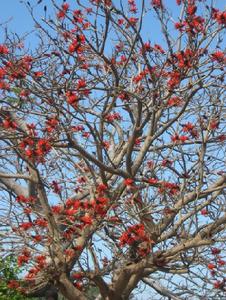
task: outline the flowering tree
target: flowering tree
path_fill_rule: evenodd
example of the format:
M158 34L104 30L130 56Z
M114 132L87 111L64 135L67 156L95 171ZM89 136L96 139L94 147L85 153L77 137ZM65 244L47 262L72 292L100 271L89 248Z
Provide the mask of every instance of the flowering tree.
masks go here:
M35 18L34 7L28 2L28 8L34 20L40 39L39 46L30 52L23 47L23 39L6 35L6 39L0 46L0 127L1 247L2 255L10 253L17 257L18 265L26 268L27 272L20 281L10 281L8 285L21 291L30 296L43 296L49 289L58 291L67 299L89 299L87 291L98 291L96 299L117 300L128 299L132 295L141 295L145 286L152 299L200 299L206 296L210 299L221 299L226 289L224 253L221 248L225 242L226 215L224 211L226 179L224 162L226 133L225 125L223 69L226 59L221 47L223 30L225 26L226 14L207 0L175 0L172 13L162 0L144 1L126 1L94 0L60 4L52 0L55 16L48 19L45 5L45 17L40 21ZM151 32L146 33L148 26L158 21L161 32L161 42L152 41Z

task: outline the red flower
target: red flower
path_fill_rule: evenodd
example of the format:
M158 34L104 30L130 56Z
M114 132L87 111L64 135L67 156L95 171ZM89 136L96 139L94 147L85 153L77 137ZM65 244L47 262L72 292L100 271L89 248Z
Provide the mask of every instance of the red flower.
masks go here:
M60 214L62 212L63 208L61 205L54 205L56 206L52 206L51 209L54 214Z
M181 80L181 75L179 71L172 71L174 72L170 72L169 75L170 79L168 80L167 84L170 90L171 89L172 89L179 85L179 84Z
M42 236L40 235L35 235L34 237L33 235L33 240L34 238L35 242L39 242L42 241Z
M212 254L215 255L216 255L220 254L221 250L217 248L212 248L211 251Z
M54 193L59 194L60 194L61 190L61 188L57 182L58 181L52 181L52 185L51 183Z
M73 279L78 280L84 277L84 274L80 272L81 273L73 273L71 276Z
M219 124L219 120L215 119L213 119L212 121L211 119L209 126L211 130L214 130L218 128Z
M124 184L127 186L131 186L133 184L134 180L130 178L128 178L124 180Z
M22 253L22 255L19 255L17 259L18 266L22 266L24 264L28 263L31 257L30 253L29 251L25 249Z
M134 17L130 17L129 20L130 24L133 26L135 26L139 19ZM128 27L128 26L127 25L127 27Z
M183 135L179 137L179 138L181 142L184 142L190 139L186 136Z
M37 77L42 77L43 76L43 72L39 71L35 71L37 72L34 72L34 76Z
M57 14L57 18L60 19L64 18L66 14L64 10L60 10Z
M79 290L82 290L83 286L84 285L80 282L75 282L73 283L75 287Z
M33 225L33 223L31 222L24 222L22 223L21 223L19 227L26 231L26 230L30 229Z
M7 118L3 120L2 124L5 129L10 129L15 130L17 127L17 123L9 118L8 116Z
M125 21L124 19L118 19L118 25L123 25Z
M161 53L161 54L165 54L165 52L161 46L157 44L154 45L154 50L155 50Z
M47 220L46 220L42 218L37 218L34 222L35 225L42 227L47 227L48 225L48 224Z
M32 197L26 197L22 195L18 195L16 198L16 201L20 203L31 203L35 202L36 199L35 198L31 196Z
M108 186L102 183L97 186L97 191L101 193L101 192L105 192L108 188Z
M59 120L55 117L51 117L53 118L49 118L46 122L46 131L48 132L52 132L56 127L59 123Z
M161 164L163 167L170 166L172 165L173 161L166 159L164 159Z
M68 11L70 5L67 3L63 3L61 7L62 7L62 8L65 12Z
M226 263L224 260L220 259L216 262L221 266L224 266Z
M70 105L76 106L79 100L79 96L74 92L70 92L72 91L66 93L67 101Z
M45 155L50 151L52 147L48 140L46 139L39 139L37 144L37 148L35 152L37 154L35 155L41 156Z
M208 215L208 210L205 208L201 210L201 215L205 216Z
M154 184L158 183L158 179L154 178L149 178L148 181L148 183L153 184Z
M118 223L122 223L121 219L117 216L111 216L113 217L109 217L108 220L109 222Z
M224 52L220 51L217 51L211 54L211 59L214 61L216 61L220 63L220 62L224 62L225 58L225 56Z
M214 282L214 288L219 289L223 287L224 285L224 281L220 282L222 281L216 280L218 281Z
M163 8L162 0L152 0L152 5L154 8L159 9Z
M209 270L212 270L217 267L212 263L209 263L207 266Z
M137 251L138 255L140 256L144 256L148 255L151 249L150 247L151 241L145 231L145 228L143 224L137 224L128 227L127 231L124 232L121 236L119 240L120 241L119 245L121 246L125 246L126 245L131 246L135 243L138 244Z
M218 136L218 140L221 142L224 142L226 139L226 135L224 134Z
M18 281L16 280L10 280L7 285L9 287L7 288L13 289L17 289L20 285Z
M111 114L106 115L105 119L109 122L114 122L112 121L116 120L120 121L122 118L120 114L116 112Z
M65 214L69 216L73 216L77 213L77 209L67 209L66 211L65 209Z
M78 89L85 88L86 88L87 84L85 80L86 79L80 79L79 81L78 79L77 87Z
M224 25L226 24L226 12L224 11L222 12L217 9L213 8L212 9L212 15L213 19L214 19L219 23L217 24Z
M3 54L4 55L9 53L9 48L8 50L7 46L3 45L0 45L0 54Z
M153 168L154 164L154 162L152 161L148 161L147 163L147 167L151 169Z
M39 268L41 269L45 267L46 265L46 256L44 255L39 255L35 257L35 261L37 262Z
M173 97L172 96L169 100L168 98L167 105L171 107L172 106L180 106L182 103L182 99L176 96Z
M198 8L194 5L189 5L187 8L187 14L191 16L192 15L194 15L197 9Z
M93 220L91 216L87 213L82 217L79 219L86 225L91 225L93 222Z
M176 134L171 137L171 141L175 143L181 142L185 142L186 141L190 139L188 137L183 135L181 136L180 136L177 134Z

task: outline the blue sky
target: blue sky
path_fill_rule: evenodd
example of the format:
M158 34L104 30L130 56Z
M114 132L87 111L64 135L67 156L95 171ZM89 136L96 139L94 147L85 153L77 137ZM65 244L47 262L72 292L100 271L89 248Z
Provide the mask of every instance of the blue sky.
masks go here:
M4 24L8 21L8 28L9 32L14 33L21 35L29 33L34 29L34 23L25 5L28 0L0 0L0 12L1 10L0 19L0 25ZM146 36L147 34L147 38L154 42L158 42L161 43L161 40L158 40L158 37L161 36L160 29L154 17L149 20L145 19L144 30ZM35 10L35 14L39 19L44 16L44 6L47 5L47 15L53 15L51 0L43 0L40 4L36 6ZM176 4L176 0L164 0L163 2L172 12L178 14L178 7ZM225 6L225 1L221 0L215 0L215 6L223 10ZM72 8L75 7L76 0L67 0L68 3L70 3ZM34 42L34 34L29 36L28 40L32 43ZM31 5L35 5L38 0L30 0ZM64 1L60 0L55 1L60 4ZM114 3L117 4L119 0L114 0ZM127 0L123 0L123 3L127 4ZM146 0L149 5L150 0ZM2 36L0 36L0 41L2 40ZM138 7L140 1L136 1L138 3ZM207 3L211 1L208 0Z

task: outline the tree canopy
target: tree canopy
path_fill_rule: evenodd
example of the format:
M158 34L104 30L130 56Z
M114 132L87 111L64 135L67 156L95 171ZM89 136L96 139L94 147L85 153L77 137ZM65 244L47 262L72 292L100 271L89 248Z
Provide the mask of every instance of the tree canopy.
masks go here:
M226 58L223 49L223 32L226 22L226 13L209 0L172 0L171 9L167 6L170 1L92 0L65 2L50 0L54 14L48 15L48 7L41 1L26 4L34 22L39 44L31 49L24 47L25 38L10 34L5 29L5 38L0 45L0 153L1 233L0 237L2 257L10 254L16 257L18 266L26 269L17 281L11 281L7 284L30 297L44 296L49 289L59 292L67 299L90 299L121 300L144 295L145 299L223 299L226 289L224 250L226 217L225 210L225 190L226 184L225 161L225 97L224 69ZM35 10L38 5L43 5L43 18L36 17ZM155 26L161 37L151 37Z

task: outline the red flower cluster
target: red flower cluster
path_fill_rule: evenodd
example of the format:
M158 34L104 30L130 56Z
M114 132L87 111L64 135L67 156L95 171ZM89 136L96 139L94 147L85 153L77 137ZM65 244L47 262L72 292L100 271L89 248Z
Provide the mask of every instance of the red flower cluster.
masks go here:
M187 123L181 126L183 126L183 132L188 133L194 138L198 138L199 136L197 129L194 127L196 126L191 123L189 122Z
M145 228L143 224L138 224L127 227L129 228L124 232L119 239L120 241L119 245L122 246L127 246L125 245L132 246L136 246L137 252L137 254L141 257L147 256L150 252L151 248L151 242L152 242L148 236L148 235L145 230Z
M91 204L95 213L100 216L102 216L102 217L106 215L109 202L109 199L105 197L98 197L98 198L91 200Z
M51 184L52 190L53 188L54 193L59 194L60 194L61 190L61 188L58 183L57 181L53 180Z
M162 54L165 54L165 51L160 45L156 44L155 43L153 50L154 50Z
M219 281L221 280L216 280L218 281L214 282L214 288L219 289L223 289L225 285L225 280Z
M179 30L181 32L185 31L193 35L194 35L200 32L204 32L205 28L204 26L205 22L205 19L199 16L192 16L192 19L190 16L189 20L181 22L176 22L175 24L175 28Z
M2 124L3 128L8 129L14 130L18 128L16 127L18 127L16 122L10 119L12 118L8 117L2 121Z
M57 14L57 18L62 19L64 18L69 8L69 4L67 3L63 3L61 7L61 11L60 9L59 12Z
M46 256L44 255L39 255L35 257L35 261L37 262L37 266L41 269L43 269L46 265Z
M140 53L143 53L152 51L153 47L152 49L150 42L145 42L143 46L140 51Z
M116 112L114 113L112 113L105 116L105 119L109 122L113 122L115 120L120 121L122 118L120 114Z
M68 91L67 93L66 91L66 96L68 104L72 105L73 107L77 107L78 101L80 100L78 94L76 92Z
M172 58L172 62L177 65L179 69L187 69L191 68L194 62L195 56L196 58L195 52L188 48L184 50L177 53L173 54Z
M31 268L28 272L25 277L25 279L30 281L34 279L38 273L39 273L40 269L38 266L34 266L36 267Z
M219 25L226 25L226 11L219 11L218 9L212 8L212 18L216 20Z
M176 183L166 182L167 181L162 181L161 183L160 181L159 193L161 194L166 193L170 195L176 195L179 191L180 188L179 187Z
M161 164L163 167L171 166L173 162L174 161L172 161L168 159L164 159Z
M26 197L22 195L18 195L16 198L16 201L19 203L23 203L28 204L33 203L37 200L33 197L31 195L30 197Z
M127 186L132 186L134 182L134 180L130 178L128 178L124 180L124 184Z
M148 181L149 184L154 184L154 185L158 183L158 179L154 178L149 178Z
M162 0L152 0L152 2L151 3L154 8L158 9L162 9L163 7Z
M23 265L24 264L28 263L31 257L31 254L29 250L28 249L24 249L22 252L22 254L18 256L17 262L19 267Z
M82 89L86 88L87 84L85 79L80 79L79 81L78 79L77 85L77 89Z
M135 26L137 23L139 19L134 17L131 17L128 19L129 23L129 25L128 23L126 27L127 29L130 25Z
M20 224L19 227L20 228L23 230L27 231L28 230L33 226L33 223L31 222L24 222Z
M60 205L55 205L51 207L51 209L54 214L58 214L62 213L63 209L64 208Z
M42 218L36 218L38 219L34 220L34 224L37 226L42 227L47 227L48 225L48 223L46 219Z
M50 117L46 122L46 126L45 130L49 133L53 132L56 128L59 123L59 119L58 121L57 117Z
M171 97L169 100L168 98L167 105L168 106L170 107L175 106L181 106L182 104L182 100L181 98L177 96L175 96Z
M84 225L91 225L93 222L93 218L88 214L90 213L85 213L85 215L80 218L80 221L84 223Z
M37 161L39 162L43 162L43 160L44 156L48 154L52 148L52 147L48 139L42 138L38 139L38 141L29 137L27 137L20 143L20 147L24 152L27 157Z
M219 51L217 51L213 53L212 52L211 57L212 61L216 61L220 63L224 62L226 61L226 57L224 53L225 52Z
M208 215L208 210L205 208L204 208L200 211L201 213L201 215L206 216Z
M10 81L13 81L17 79L22 79L26 77L29 72L31 68L32 62L33 61L32 57L28 56L25 56L19 60L11 61L6 62L5 69L6 72Z
M77 35L76 39L74 36L73 38L69 46L68 45L68 50L71 54L75 52L78 54L82 53L84 49L85 41L85 36L82 34L78 35Z
M5 55L9 53L9 48L8 50L7 46L1 44L0 47L0 55Z
M9 287L7 288L14 289L18 289L20 285L18 281L16 280L10 280L7 285Z
M171 141L175 143L181 143L182 142L183 143L189 140L189 137L188 137L184 135L178 136L180 135L176 134L171 137Z
M181 80L181 73L178 71L173 71L168 73L169 77L169 79L167 83L168 87L170 90L173 89L179 85Z
M146 69L144 70L137 75L133 78L133 82L137 84L148 74L149 74L149 71Z
M128 0L129 10L129 11L133 13L137 13L137 7L135 1L136 0Z

